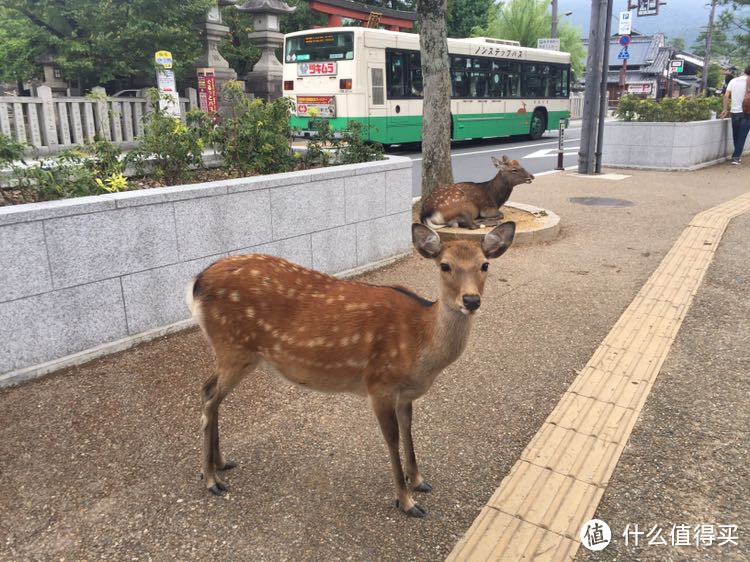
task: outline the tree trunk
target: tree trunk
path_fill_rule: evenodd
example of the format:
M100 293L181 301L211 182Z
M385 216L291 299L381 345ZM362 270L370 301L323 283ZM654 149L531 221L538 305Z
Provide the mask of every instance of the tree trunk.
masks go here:
M452 169L450 155L451 128L450 105L451 86L446 31L446 14L447 0L417 0L417 10L419 14L421 62L424 85L422 137L422 179L421 192L423 200L433 191L439 187L453 183Z

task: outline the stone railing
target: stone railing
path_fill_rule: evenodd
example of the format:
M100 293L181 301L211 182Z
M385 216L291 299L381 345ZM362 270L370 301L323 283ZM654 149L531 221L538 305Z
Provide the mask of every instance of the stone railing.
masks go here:
M282 256L304 266L333 274L361 271L411 252L411 159L392 156L388 160L305 171L144 190L0 208L0 386L75 364L190 325L184 298L187 281L217 259L231 254L264 253Z
M73 146L97 140L108 140L125 148L132 147L136 138L143 133L143 116L149 109L148 101L144 98L53 97L49 86L39 86L38 97L0 96L0 133L28 145L30 154L52 154ZM181 113L183 117L188 110L197 106L195 90L189 89L187 98L180 98Z

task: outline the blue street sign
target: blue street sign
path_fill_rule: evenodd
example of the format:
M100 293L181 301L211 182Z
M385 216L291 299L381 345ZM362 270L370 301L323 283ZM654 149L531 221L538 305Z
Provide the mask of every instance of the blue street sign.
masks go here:
M624 47L620 52L618 55L618 59L620 60L624 60L629 59L630 55L627 49L627 47Z
M629 35L624 35L619 38L619 44L624 47L628 46L631 40Z

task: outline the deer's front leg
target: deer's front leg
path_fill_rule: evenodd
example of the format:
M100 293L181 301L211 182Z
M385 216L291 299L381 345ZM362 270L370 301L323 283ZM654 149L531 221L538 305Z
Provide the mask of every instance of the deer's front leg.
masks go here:
M399 453L399 431L398 420L394 401L390 399L371 396L372 406L389 450L393 476L397 492L397 506L408 515L421 518L426 516L426 510L414 502L410 491L406 486Z
M412 420L412 401L398 405L396 410L399 428L403 442L406 459L406 473L413 490L421 492L428 492L432 491L431 485L425 481L419 472L415 455L411 430Z

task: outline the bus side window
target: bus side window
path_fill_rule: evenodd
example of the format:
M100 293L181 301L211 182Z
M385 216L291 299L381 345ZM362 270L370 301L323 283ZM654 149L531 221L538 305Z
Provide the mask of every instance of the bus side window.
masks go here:
M470 84L470 97L475 98L483 99L487 97L487 75L483 72L472 72L470 76L471 83Z
M505 86L505 97L512 98L516 98L521 97L521 80L520 63L513 62L508 64L507 78Z
M409 87L409 95L413 97L422 97L423 93L423 79L422 75L420 53L418 52L411 52L409 55L409 79L408 83Z
M387 89L389 98L400 98L405 97L405 57L404 53L396 52L389 52L387 59Z
M558 75L558 81L560 85L559 89L560 97L567 98L569 97L569 68L566 67L561 69Z
M454 70L451 74L452 90L452 98L469 98L469 87L468 72Z

